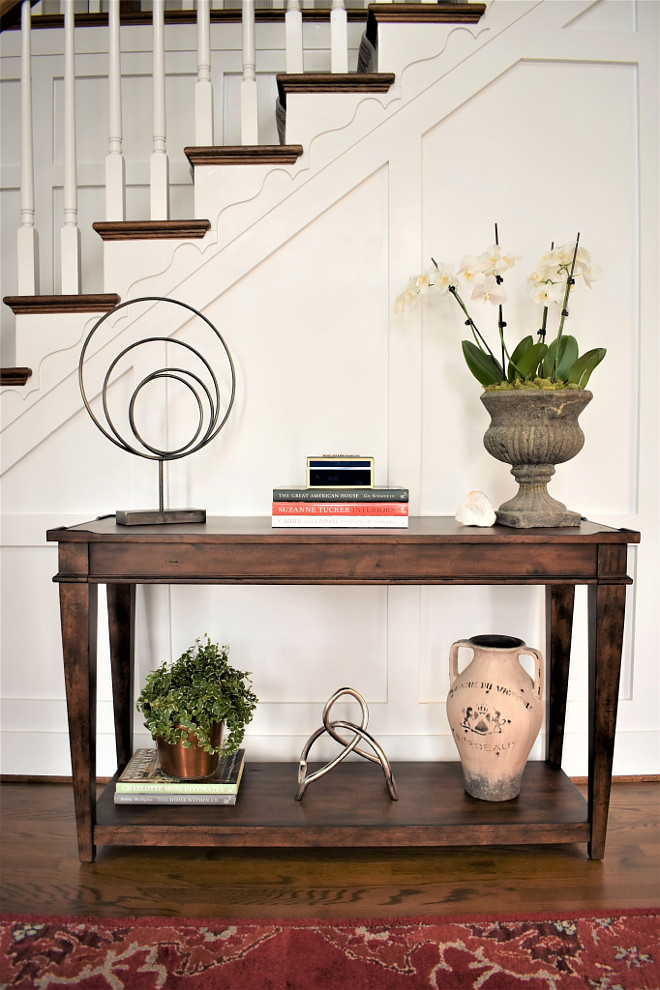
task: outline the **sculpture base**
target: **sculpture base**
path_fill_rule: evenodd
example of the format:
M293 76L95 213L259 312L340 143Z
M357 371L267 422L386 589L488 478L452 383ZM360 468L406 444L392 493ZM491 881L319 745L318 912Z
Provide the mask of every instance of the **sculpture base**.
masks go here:
M126 526L137 525L152 525L182 523L206 523L206 509L186 509L152 510L117 510L115 515L117 524Z

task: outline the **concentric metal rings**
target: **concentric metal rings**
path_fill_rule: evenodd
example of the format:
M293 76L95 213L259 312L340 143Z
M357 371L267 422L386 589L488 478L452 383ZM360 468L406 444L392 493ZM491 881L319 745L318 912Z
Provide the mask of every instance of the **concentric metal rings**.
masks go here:
M144 458L161 461L178 459L202 449L216 437L225 424L233 406L236 383L234 364L225 340L208 318L187 303L167 297L145 296L120 303L98 320L85 339L80 356L78 370L79 387L85 407L95 425L112 443L128 452ZM213 334L211 341L215 347L220 346L222 359L227 362L229 377L227 397L224 403L218 378L209 359L189 343L176 337L149 334L128 344L111 361L104 376L100 390L103 416L97 416L92 407L89 386L85 384L85 360L89 356L91 340L105 321L127 307L147 303L164 303L182 308L201 320ZM187 440L168 447L150 441L143 436L137 424L137 407L145 397L147 386L162 380L180 383L193 397L196 414L193 418L192 434ZM160 367L144 375L133 389L128 402L126 424L118 424L116 415L111 412L109 396L110 387L121 374L120 364L126 358L132 360L151 345L164 345L180 349L176 366ZM139 318L153 320L152 314L148 313ZM184 366L187 359L192 367Z

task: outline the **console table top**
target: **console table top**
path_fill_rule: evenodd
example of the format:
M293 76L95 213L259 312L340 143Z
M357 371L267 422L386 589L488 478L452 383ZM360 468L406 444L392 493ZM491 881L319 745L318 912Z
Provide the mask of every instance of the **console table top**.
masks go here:
M491 527L472 527L459 524L452 516L411 516L407 529L342 529L272 528L270 516L228 516L208 517L206 523L125 526L117 525L114 514L67 527L48 530L48 541L89 543L115 541L127 541L133 543L217 543L246 542L292 544L328 543L351 544L372 542L398 544L430 543L447 544L626 544L640 543L640 533L632 530L614 528L584 519L579 526L562 528L516 529L498 525Z

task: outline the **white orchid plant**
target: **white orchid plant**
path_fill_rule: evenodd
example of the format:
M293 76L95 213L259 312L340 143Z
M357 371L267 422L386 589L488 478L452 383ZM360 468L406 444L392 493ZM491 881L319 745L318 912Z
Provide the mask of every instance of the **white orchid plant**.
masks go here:
M465 255L456 274L453 265L439 264L432 258L433 268L411 278L395 304L395 311L400 313L416 303L424 293L451 294L464 313L473 338L462 341L463 354L470 371L485 389L536 388L585 388L591 374L605 356L606 348L593 348L580 356L577 340L564 332L570 293L579 278L590 288L601 269L592 263L589 251L579 246L579 233L576 239L543 255L528 281L535 301L543 306L541 326L536 339L529 333L510 351L505 341L503 311L506 294L503 283L505 272L513 268L519 258L504 251L499 244L495 225L496 243L479 256ZM490 303L498 308L499 346L495 354L470 315L461 293L470 292L471 301ZM549 310L559 308L560 312L556 334L550 342L546 341Z

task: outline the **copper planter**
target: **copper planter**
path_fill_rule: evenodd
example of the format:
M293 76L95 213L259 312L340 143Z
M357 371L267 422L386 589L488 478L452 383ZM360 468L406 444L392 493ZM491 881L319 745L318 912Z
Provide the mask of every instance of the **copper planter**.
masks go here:
M187 732L187 739L193 744L190 748L184 746L182 741L171 744L160 738L156 738L161 769L170 776L182 779L199 779L211 775L217 768L219 761L220 753L210 754L199 747L195 733ZM215 748L221 744L223 729L223 723L214 723L211 728L210 738L212 744Z

